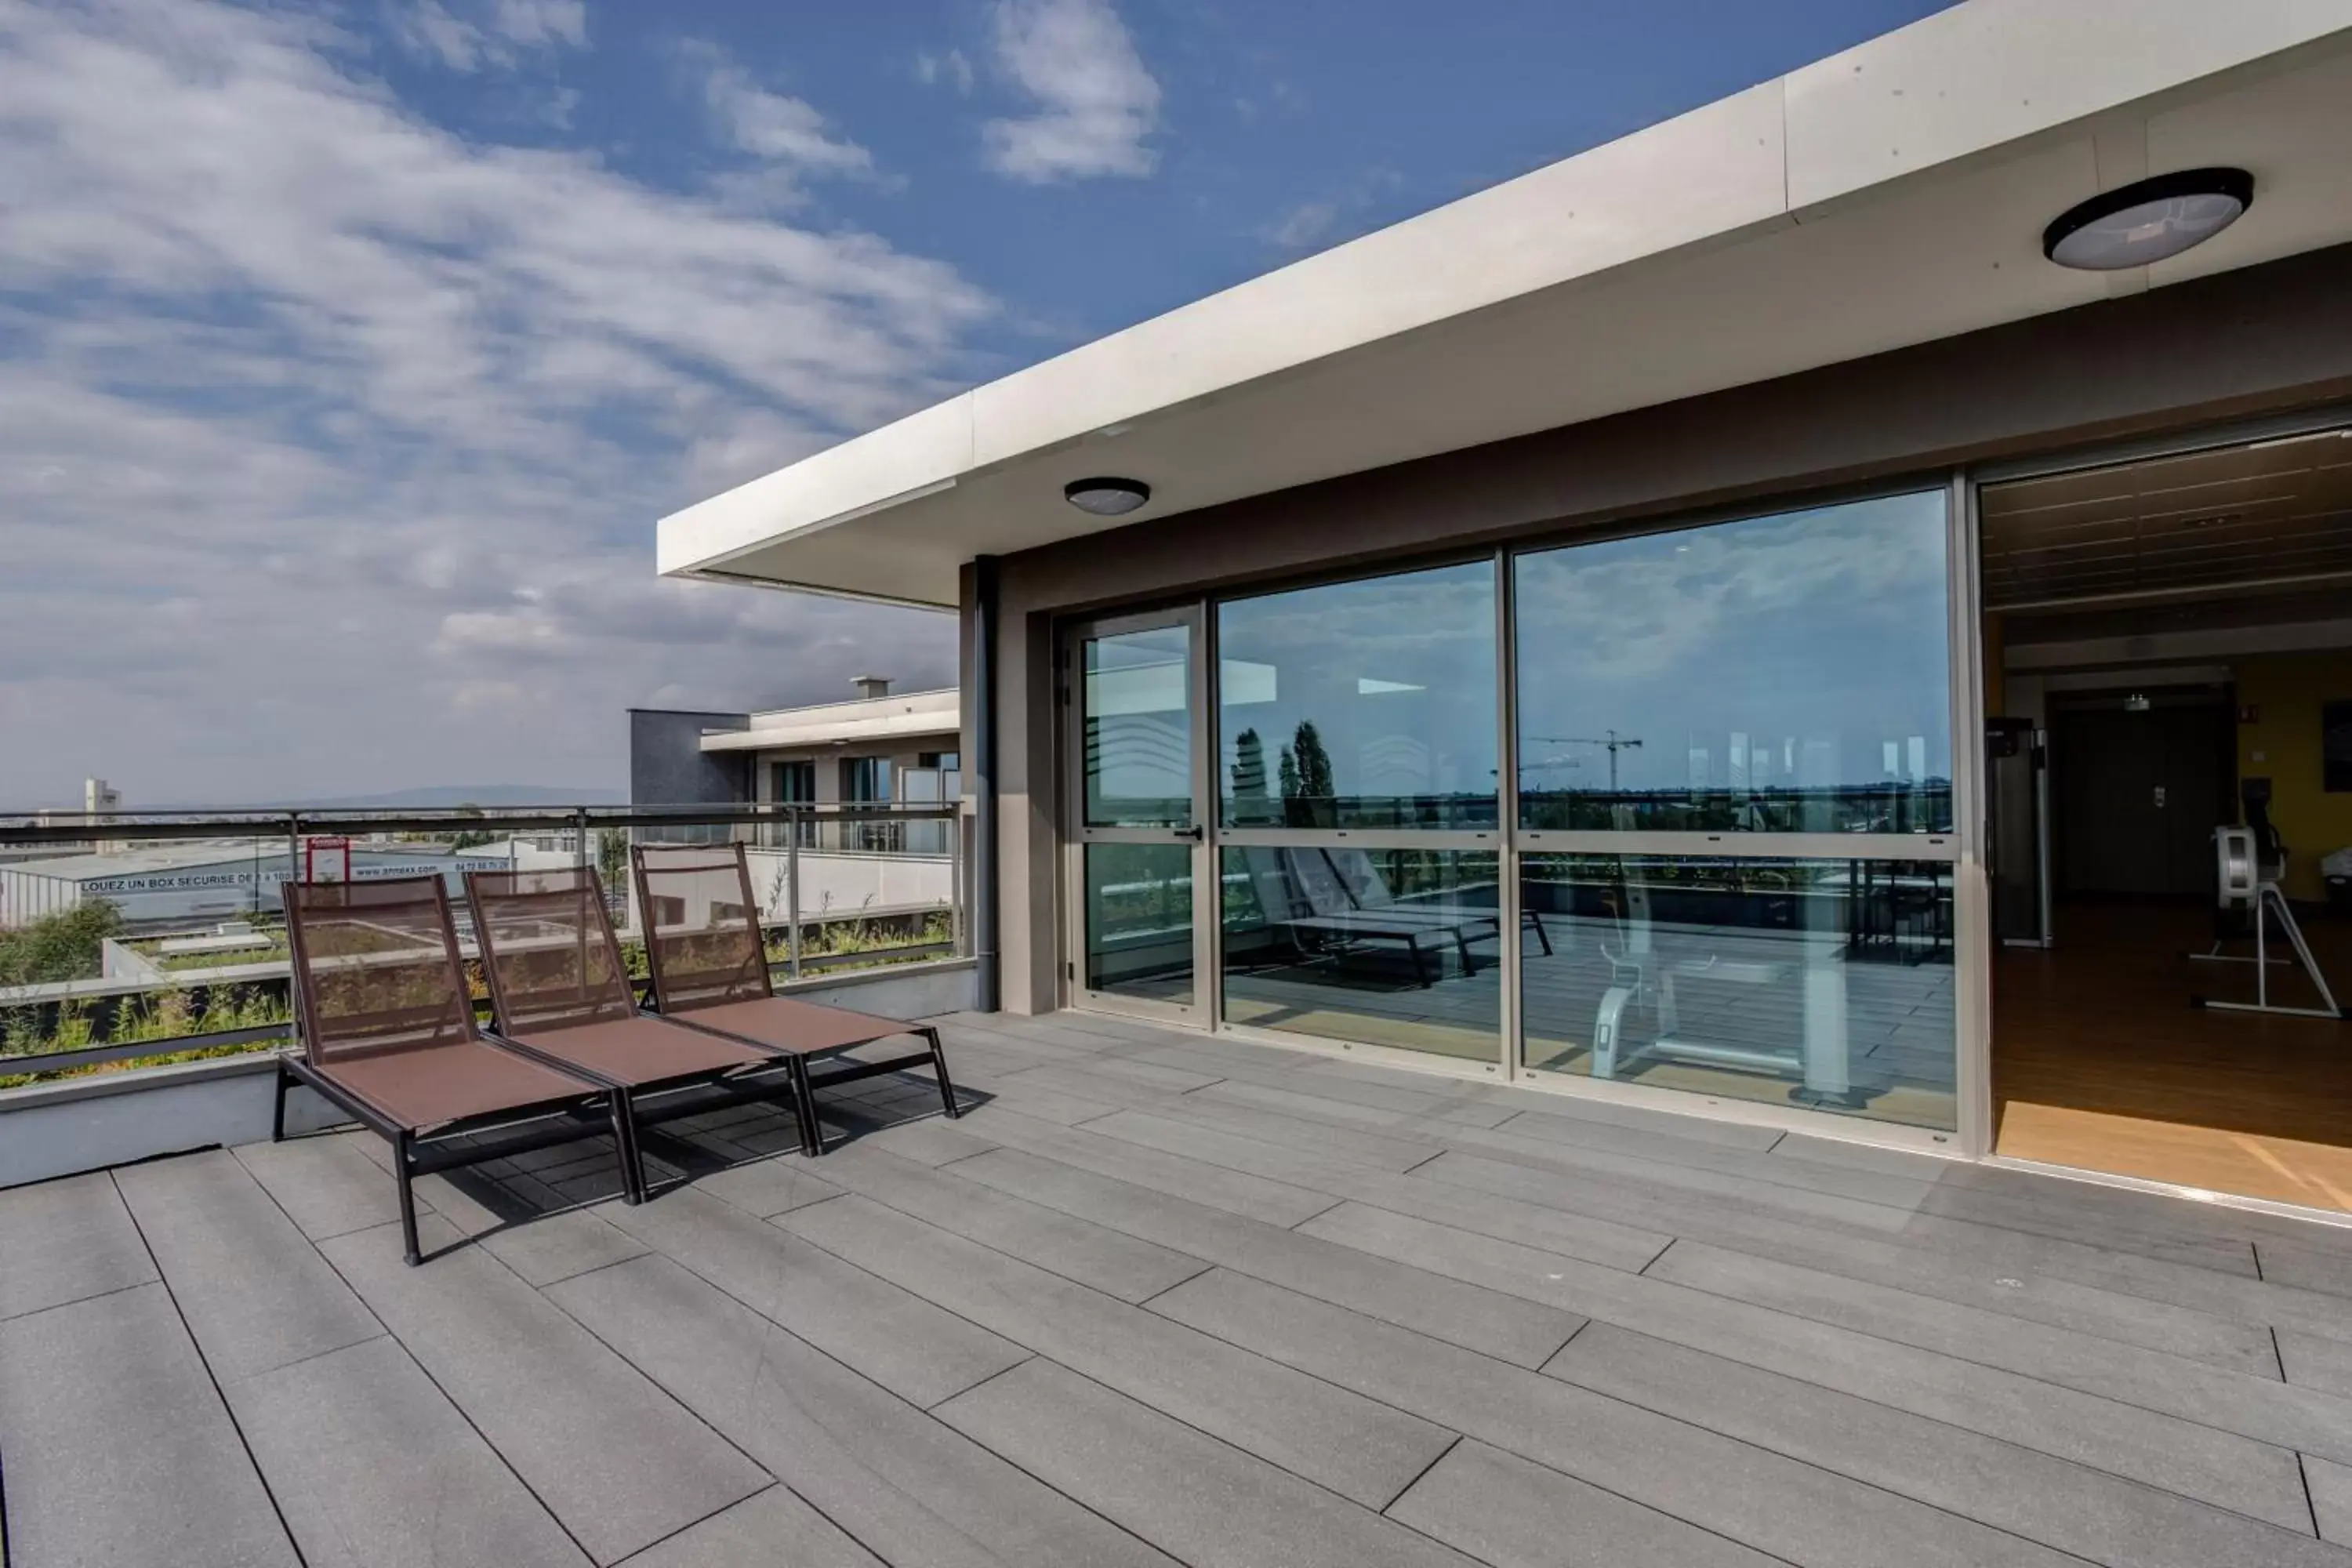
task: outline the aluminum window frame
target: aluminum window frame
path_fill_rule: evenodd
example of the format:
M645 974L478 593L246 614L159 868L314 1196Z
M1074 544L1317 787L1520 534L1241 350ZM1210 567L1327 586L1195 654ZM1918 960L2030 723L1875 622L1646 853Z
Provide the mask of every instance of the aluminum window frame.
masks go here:
M1989 955L1977 806L1982 785L1968 774L1981 760L1974 479L1967 468L1937 468L1867 482L1780 492L1741 502L1553 525L1478 549L1455 547L1242 583L1142 608L1060 616L1054 626L1055 690L1067 710L1058 724L1064 851L1063 1004L1180 1025L1249 1041L1450 1077L1504 1081L1547 1093L1725 1119L1943 1156L1980 1157L1990 1145ZM1528 1070L1522 1065L1524 941L1501 942L1502 1017L1493 1062L1228 1022L1224 1016L1223 849L1253 846L1488 852L1496 855L1498 917L1507 932L1519 924L1525 855L1629 854L1713 858L1945 863L1954 866L1955 1122L1950 1131L1687 1090ZM1943 497L1954 828L1943 833L1760 833L1522 828L1518 824L1518 613L1516 566L1518 557L1614 540L1684 532L1879 500L1935 494ZM1494 563L1498 821L1493 828L1221 826L1218 610L1225 604L1481 561ZM1171 830L1084 827L1082 705L1071 661L1079 637L1160 626L1192 616L1196 657L1191 689L1195 818L1195 1004L1181 1016L1087 991L1075 977L1084 953L1083 846L1089 841L1164 841Z
M1198 598L1148 609L1067 618L1055 625L1052 655L1058 755L1056 771L1062 803L1057 883L1061 891L1058 994L1065 1005L1180 1026L1215 1028L1219 1018L1204 949L1214 950L1222 916L1214 877L1213 826L1201 817L1205 773L1203 704L1213 694L1212 602ZM1190 661L1185 682L1187 744L1192 823L1189 826L1097 826L1087 822L1085 671L1077 655L1087 641L1171 627L1185 631ZM1192 1000L1185 1004L1164 1002L1090 987L1087 983L1086 852L1090 846L1127 844L1164 847L1178 843L1188 845L1192 878ZM1202 916L1204 888L1211 917Z

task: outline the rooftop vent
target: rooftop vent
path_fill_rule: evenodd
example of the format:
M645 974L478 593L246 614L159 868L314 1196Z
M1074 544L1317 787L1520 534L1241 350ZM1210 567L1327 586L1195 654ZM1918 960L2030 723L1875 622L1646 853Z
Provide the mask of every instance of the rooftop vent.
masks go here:
M861 699L877 699L888 696L892 678L869 675L853 676L853 682Z

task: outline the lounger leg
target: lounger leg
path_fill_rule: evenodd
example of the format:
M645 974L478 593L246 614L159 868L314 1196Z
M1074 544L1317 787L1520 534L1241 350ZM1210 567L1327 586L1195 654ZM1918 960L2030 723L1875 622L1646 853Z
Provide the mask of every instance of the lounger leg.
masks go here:
M281 1058L276 1070L275 1100L273 1119L272 1142L280 1142L284 1139L286 1100L289 1077Z
M1532 921L1544 955L1548 957L1553 956L1553 948L1538 912L1529 910L1527 918Z
M625 1184L624 1200L626 1205L635 1205L646 1200L647 1185L641 1153L635 1136L633 1107L626 1091L615 1089L608 1096L617 1154Z
M1475 967L1465 929L1458 926L1453 931L1465 976L1475 975Z
M944 1058L942 1045L937 1027L928 1027L919 1032L929 1038L931 1059L943 1103L944 1115L950 1119L960 1118L961 1110Z
M791 1059L790 1071L803 1154L813 1159L823 1154L823 1133L816 1116L812 1086L805 1058L795 1056Z
M1405 939L1418 984L1423 988L1429 988L1432 983L1427 971L1425 955L1414 935L1407 934Z
M411 1135L404 1131L395 1134L394 1140L394 1169L404 1250L404 1260L410 1267L418 1266L422 1260L411 1182Z

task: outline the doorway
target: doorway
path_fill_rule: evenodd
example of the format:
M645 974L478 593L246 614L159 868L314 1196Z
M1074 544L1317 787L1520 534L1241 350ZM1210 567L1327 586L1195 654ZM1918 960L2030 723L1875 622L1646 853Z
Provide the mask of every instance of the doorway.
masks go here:
M1203 636L1198 607L1080 622L1066 629L1056 660L1065 721L1066 884L1065 983L1074 1002L1094 1008L1204 1026L1210 1020L1210 848L1206 842Z
M2235 763L2231 713L2226 688L2193 687L2168 690L2057 694L2048 705L2057 894L2062 900L2126 898L2202 900L2211 889L2213 828L2236 818L2223 805L2233 797Z
M2352 698L2352 431L2320 428L2176 449L1987 482L1978 491L1987 746L1985 837L1998 932L1990 983L1994 1153L2352 1213L2352 1022L2322 1016L2322 987L2352 988L2352 920L2338 912L2352 876L2330 880L2326 858L2352 847L2352 790L2330 789L2325 761L2327 710ZM2284 901L2263 926L2271 963L2256 966L2247 900L2227 897L2216 828L2267 824L2280 853L2258 858ZM2296 962L2283 923L2306 937L2319 981Z

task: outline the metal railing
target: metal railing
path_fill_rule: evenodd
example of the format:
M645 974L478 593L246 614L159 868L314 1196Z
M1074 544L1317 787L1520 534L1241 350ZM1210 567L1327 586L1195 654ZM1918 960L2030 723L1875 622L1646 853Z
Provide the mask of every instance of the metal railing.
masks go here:
M450 879L464 957L475 960L462 895L463 870L573 865L594 868L634 967L641 922L626 865L631 843L742 841L748 847L774 973L786 981L856 969L961 956L969 950L963 837L956 806L775 805L488 807L391 811L234 809L199 812L0 813L0 1085L141 1063L275 1047L294 1035L278 884L322 868L357 879L436 870ZM837 852L825 844L881 845Z

